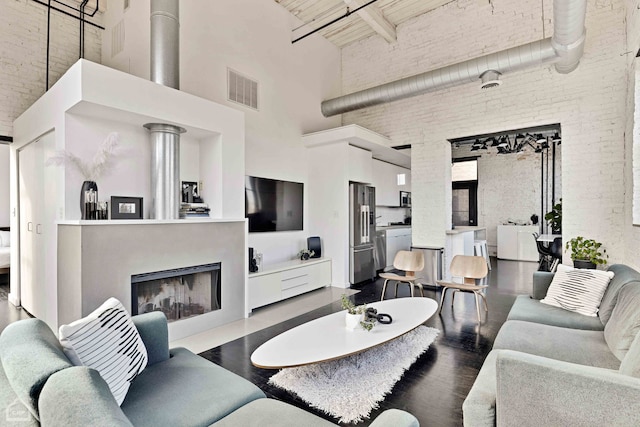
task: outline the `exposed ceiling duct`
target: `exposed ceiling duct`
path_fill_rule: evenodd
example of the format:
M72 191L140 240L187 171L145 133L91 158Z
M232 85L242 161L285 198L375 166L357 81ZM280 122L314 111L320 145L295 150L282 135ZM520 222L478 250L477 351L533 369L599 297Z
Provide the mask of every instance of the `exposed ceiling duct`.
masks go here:
M548 62L554 62L556 70L560 73L569 73L576 68L583 53L585 37L586 0L554 0L554 33L553 37L490 54L377 86L321 102L321 112L327 117L423 94L469 82L477 81L485 72L490 71L501 74L526 68Z
M186 131L182 128L171 124L155 123L148 123L143 126L149 130L151 147L151 201L150 219L178 219L180 203L180 134ZM150 75L152 81L179 90L179 0L151 0L151 47Z

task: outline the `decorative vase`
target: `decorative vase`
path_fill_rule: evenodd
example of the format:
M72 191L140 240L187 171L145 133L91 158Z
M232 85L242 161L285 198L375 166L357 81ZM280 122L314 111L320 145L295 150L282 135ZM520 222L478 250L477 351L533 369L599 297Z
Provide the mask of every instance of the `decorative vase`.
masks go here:
M584 269L596 269L596 264L587 260L582 260L574 259L573 262L575 268Z
M98 188L96 182L87 180L83 182L81 189L80 198L80 210L82 219L91 219L86 216L86 212L85 206L86 200L85 196L87 191L93 190L96 194L96 201L97 197Z
M345 315L346 328L349 330L353 330L359 325L361 320L362 320L362 314L351 314L347 311Z

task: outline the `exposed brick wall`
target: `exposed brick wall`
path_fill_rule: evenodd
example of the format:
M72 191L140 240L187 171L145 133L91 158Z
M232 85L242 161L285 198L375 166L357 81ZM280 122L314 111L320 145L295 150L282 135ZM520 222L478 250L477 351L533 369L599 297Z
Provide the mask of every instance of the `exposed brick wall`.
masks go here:
M640 250L625 254L625 118L627 101L626 10L623 0L588 2L585 54L577 70L567 75L558 74L551 66L540 66L503 76L504 84L498 88L482 91L476 82L343 115L344 124L356 123L390 137L395 144L412 144L413 216L414 244L444 245L444 230L450 226L450 152L445 139L542 124L562 123L563 232L566 238L583 235L602 241L610 254L613 262L632 262ZM450 3L429 14L418 17L397 28L399 42L389 45L376 38L370 38L343 49L343 92L347 93L544 38L552 35L552 2L524 2L516 0L498 0L483 2L469 0Z
M47 8L31 0L0 0L0 83L0 135L12 135L12 122L45 92L47 23ZM79 21L52 10L51 17L50 44L50 68L49 85L53 85L79 57ZM101 30L85 24L85 58L100 63L101 53ZM94 17L89 19L93 22L100 23L100 12Z

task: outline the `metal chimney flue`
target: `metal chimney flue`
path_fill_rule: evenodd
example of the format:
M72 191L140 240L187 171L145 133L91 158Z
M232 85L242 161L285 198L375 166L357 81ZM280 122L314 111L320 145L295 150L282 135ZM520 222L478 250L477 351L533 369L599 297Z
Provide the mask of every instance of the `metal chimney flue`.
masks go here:
M179 219L180 193L180 134L186 130L176 125L157 123L148 123L143 126L150 131L151 155L151 196L152 200L150 215L151 219ZM150 76L152 81L179 90L179 0L151 0L151 37L150 50L151 54L150 69Z

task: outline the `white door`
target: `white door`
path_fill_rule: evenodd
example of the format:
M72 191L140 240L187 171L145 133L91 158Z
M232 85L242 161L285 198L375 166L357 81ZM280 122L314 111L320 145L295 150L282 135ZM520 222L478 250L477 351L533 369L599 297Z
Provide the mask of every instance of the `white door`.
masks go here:
M20 298L22 307L35 316L43 311L43 307L38 307L37 294L37 286L41 260L36 237L36 227L38 220L39 205L43 194L42 187L43 181L41 161L42 153L42 144L35 142L20 150L18 155L19 179L20 209L19 227L20 231Z
M54 326L57 315L56 260L55 239L51 238L55 229L55 213L56 199L55 172L53 167L45 167L45 161L53 152L55 145L55 137L53 132L22 148L18 154L20 214L19 220L20 240L20 294L21 306L31 314Z

